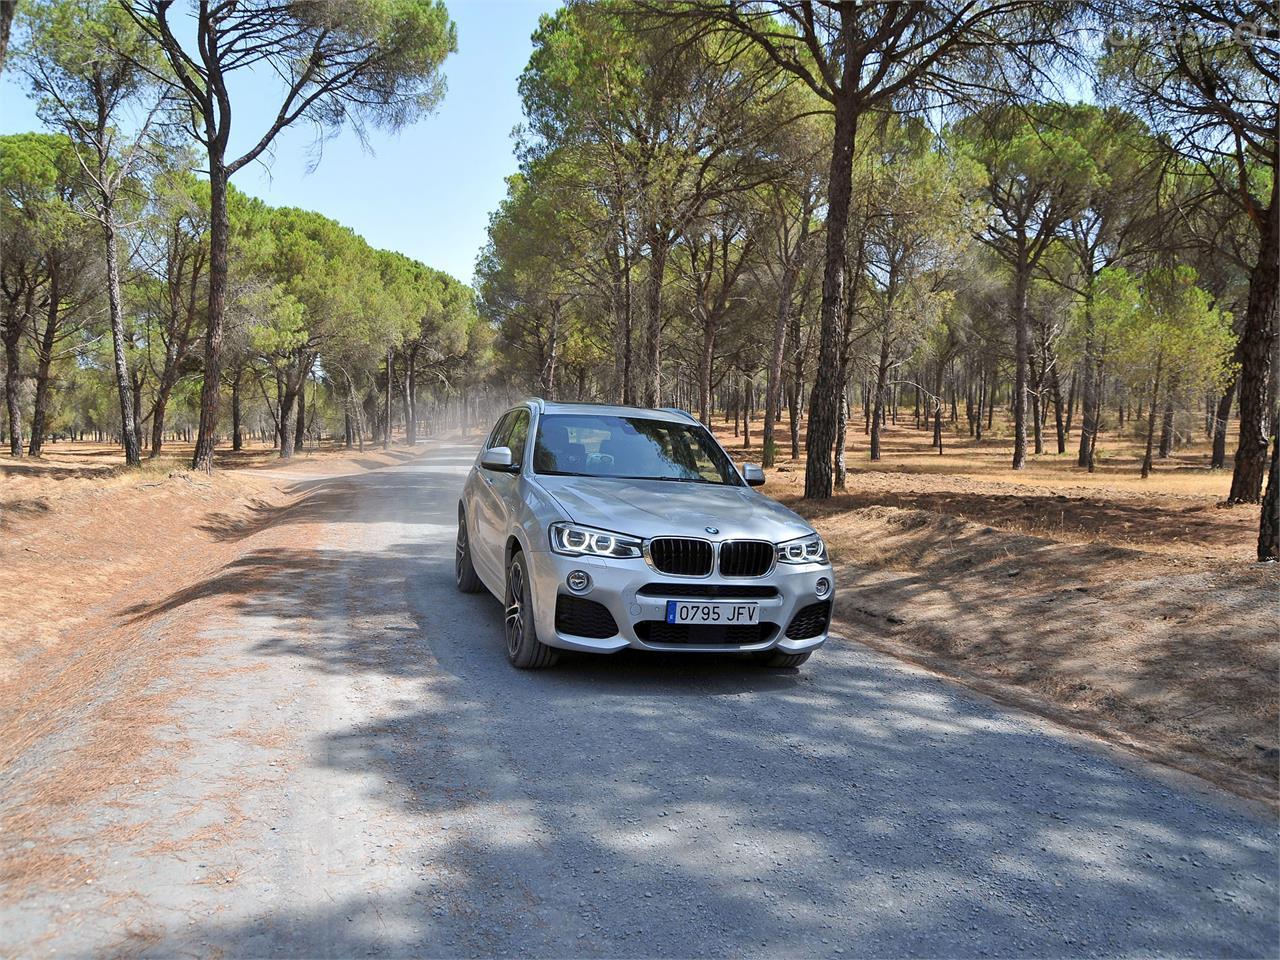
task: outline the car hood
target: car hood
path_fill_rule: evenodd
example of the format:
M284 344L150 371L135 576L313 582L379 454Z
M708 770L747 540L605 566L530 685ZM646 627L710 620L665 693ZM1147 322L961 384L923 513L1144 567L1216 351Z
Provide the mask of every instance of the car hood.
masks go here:
M717 539L761 539L780 542L809 534L813 530L800 516L748 487L692 483L601 478L538 476L536 482L557 500L574 522L644 538L663 536L684 536ZM706 527L715 528L719 533L709 534Z

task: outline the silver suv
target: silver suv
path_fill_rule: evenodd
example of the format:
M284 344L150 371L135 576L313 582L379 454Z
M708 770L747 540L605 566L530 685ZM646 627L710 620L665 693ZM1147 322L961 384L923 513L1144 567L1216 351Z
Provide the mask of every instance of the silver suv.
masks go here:
M798 667L826 640L835 582L823 540L798 515L751 489L765 482L761 467L747 463L739 470L707 429L684 411L530 400L506 412L493 428L467 477L458 512L456 583L461 592L489 591L504 602L507 654L517 668L552 666L562 649L608 654L629 647L643 650L752 653L769 666Z

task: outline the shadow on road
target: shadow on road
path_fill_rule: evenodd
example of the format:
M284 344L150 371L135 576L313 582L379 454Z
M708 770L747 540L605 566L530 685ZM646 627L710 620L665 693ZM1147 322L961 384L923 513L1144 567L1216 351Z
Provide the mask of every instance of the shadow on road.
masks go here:
M487 595L459 597L452 585L452 537L462 456L356 477L307 481L305 499L273 521L388 524L386 539L252 552L209 581L131 615L143 619L207 596L224 595L242 616L270 624L258 653L301 660L320 673L362 674L415 680L416 697L397 712L313 740L311 762L340 772L377 772L382 788L365 798L370 822L388 808L421 821L422 837L399 854L413 862L415 882L309 912L301 908L235 925L211 920L176 934L205 952L347 956L378 954L660 956L768 954L912 956L1160 954L1267 955L1277 950L1275 838L1265 825L1139 776L935 681L844 643L819 653L803 671L773 673L731 658L659 656L568 657L556 671L521 674L504 662L499 604Z

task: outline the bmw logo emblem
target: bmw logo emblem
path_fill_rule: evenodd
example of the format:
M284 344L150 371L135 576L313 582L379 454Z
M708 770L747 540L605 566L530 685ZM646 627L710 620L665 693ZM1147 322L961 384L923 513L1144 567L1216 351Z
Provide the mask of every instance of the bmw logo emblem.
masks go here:
M714 535L720 532L718 528L710 526L704 528L706 533Z

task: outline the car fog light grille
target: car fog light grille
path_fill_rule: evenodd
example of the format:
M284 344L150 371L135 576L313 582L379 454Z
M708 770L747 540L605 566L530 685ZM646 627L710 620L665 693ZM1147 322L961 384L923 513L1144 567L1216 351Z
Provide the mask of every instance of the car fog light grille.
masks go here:
M618 632L617 624L609 610L601 603L583 598L560 593L557 598L555 623L556 631L564 634L592 639L605 639L615 636Z
M810 604L800 609L793 617L786 631L786 637L793 640L810 639L821 635L827 630L830 618L831 604L829 600Z

